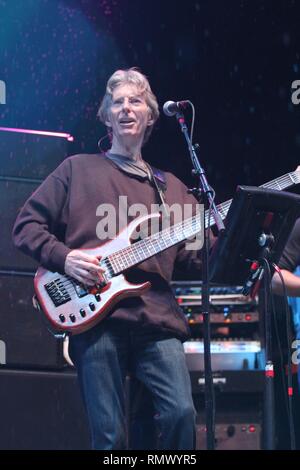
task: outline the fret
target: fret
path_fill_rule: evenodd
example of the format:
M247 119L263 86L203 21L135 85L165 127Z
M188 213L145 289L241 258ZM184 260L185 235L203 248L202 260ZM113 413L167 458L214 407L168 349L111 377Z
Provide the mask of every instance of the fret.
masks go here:
M168 247L169 246L168 241L168 239L167 241L164 234L161 238L161 240L159 242L159 247L161 247L163 249Z
M191 236L196 235L201 229L201 225L200 227L198 223L193 224L195 223L193 223L191 229Z
M157 240L157 247L156 245L157 250L163 249L166 245L167 243L166 239L166 235L165 232L162 232L161 236Z
M176 227L174 230L174 235L176 239L178 242L181 241L180 232L179 227Z
M125 266L125 262L121 259L123 258L120 258L119 263L121 270L124 270Z
M152 255L155 255L159 250L159 246L158 248L157 243L155 246L152 242L151 245L151 249L149 253Z
M286 186L281 186L279 181L277 180L276 180L272 181L272 182L261 185L262 188L275 189L276 189L276 185L280 191L282 189Z
M113 265L114 271L118 271L118 268L116 260L114 258L114 254L113 252L110 256L110 260L112 265Z
M115 257L115 261L117 266L117 272L121 272L122 271L118 257Z
M218 210L221 216L222 220L224 220L226 218L230 204L226 208L225 205L226 203L222 204L221 203L219 207L218 205Z
M166 233L164 233L161 242L162 240L163 246L163 247L167 247L170 246L171 243L172 245L173 237L171 237L171 233L169 232Z
M149 250L146 244L141 244L141 248L143 253L146 257L149 255L150 255Z
M134 260L133 265L138 263L140 260L137 252L135 252L133 253L134 257Z
M262 187L272 189L276 189L276 185L279 189L280 190L284 189L298 182L294 180L293 176L298 173L294 172L292 172L275 179L260 186Z
M175 233L176 231L176 236L180 238L180 233L181 235L180 228L180 227L176 225L174 228Z
M191 232L192 232L190 227L185 225L183 229L183 231L184 237L188 238L191 234Z
M108 255L110 256L107 256L107 258L114 272L116 272L116 266L112 257L112 255Z
M136 262L140 262L142 259L142 257L140 251L136 250L136 248L135 246L133 251L134 251L135 260Z
M197 218L193 218L191 221L191 228L194 230L198 230L201 226L201 222L199 217Z
M134 249L135 259L139 261L138 262L142 261L144 258L144 256L141 249L141 245L139 245L139 249L137 250L136 246Z
M221 204L217 205L217 209L220 215L222 220L224 220L226 217L230 206L232 202L232 199ZM205 213L205 227L207 228L213 226L215 223L213 215L211 215L210 220L211 221L208 220L209 214L209 210L206 210Z
M132 265L134 262L134 256L131 250L128 250L127 252L127 256L129 256L129 260Z
M167 245L163 244L163 239L164 235L162 235L158 241L157 239L156 248L156 253L158 253L162 249L164 248L160 248L163 246L164 247Z
M299 175L299 170L297 170L294 172L289 173L289 175L291 179L294 184L298 184L300 180Z
M157 242L154 238L153 240L150 240L151 248L152 253L155 254L157 251Z
M151 251L152 254L154 250L153 240L150 240L149 243L149 247Z
M281 190L288 186L292 183L293 183L293 179L290 174L288 174L282 178L278 178L277 181L281 189L279 190Z
M155 254L157 249L156 245L155 244L155 239L149 239L148 247L150 252L152 253L150 254Z
M113 262L114 260L115 270L115 271L119 271L119 267L117 262L118 261L114 259Z

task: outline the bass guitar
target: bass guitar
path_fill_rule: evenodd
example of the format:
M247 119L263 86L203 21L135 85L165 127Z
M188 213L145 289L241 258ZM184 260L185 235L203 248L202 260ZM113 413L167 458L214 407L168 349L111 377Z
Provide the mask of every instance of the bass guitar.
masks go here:
M83 250L87 254L98 257L100 265L104 272L103 276L104 280L102 285L96 285L91 288L84 285L69 276L49 271L42 267L38 268L34 280L34 285L37 303L46 316L54 330L61 332L67 332L71 334L77 334L88 330L107 316L113 306L123 298L142 295L150 286L149 282L134 284L127 281L123 273L128 269L165 250L195 235L202 229L200 216L196 215L192 217L134 243L131 243L131 235L137 227L155 217L161 216L157 213L136 218L122 231L118 234L116 238L96 248ZM282 190L300 183L300 166L295 171L288 173L261 186L263 188ZM219 212L223 220L226 218L232 199L217 206ZM211 227L214 223L213 217L209 221L209 212L205 211L205 228Z

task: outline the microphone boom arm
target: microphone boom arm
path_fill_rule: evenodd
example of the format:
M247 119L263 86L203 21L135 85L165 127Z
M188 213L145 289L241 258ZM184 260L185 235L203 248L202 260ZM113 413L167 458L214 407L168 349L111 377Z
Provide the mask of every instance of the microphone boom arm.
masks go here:
M179 123L188 145L190 155L194 169L193 172L194 174L199 176L200 184L199 188L204 197L206 197L213 217L219 231L225 230L224 224L215 204L213 194L213 190L209 185L204 170L200 164L199 160L197 156L195 146L193 145L189 136L187 126L185 122L185 118L181 112L176 113L176 118Z

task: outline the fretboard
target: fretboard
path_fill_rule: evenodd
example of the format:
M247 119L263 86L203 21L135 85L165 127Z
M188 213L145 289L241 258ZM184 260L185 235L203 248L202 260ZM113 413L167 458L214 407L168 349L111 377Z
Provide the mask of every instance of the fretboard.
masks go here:
M108 256L106 256L115 274L118 274L131 267L142 262L147 259L187 239L196 235L201 229L201 215L199 214L194 216L143 239L135 243Z
M271 181L260 186L262 188L272 189L281 191L294 185L300 183L300 171L297 169L296 171L288 173ZM217 206L218 211L223 221L225 219L229 210L230 206L233 200L231 199L227 201L218 205ZM214 219L211 215L209 222L209 212L207 209L205 212L205 227L212 227L215 223Z

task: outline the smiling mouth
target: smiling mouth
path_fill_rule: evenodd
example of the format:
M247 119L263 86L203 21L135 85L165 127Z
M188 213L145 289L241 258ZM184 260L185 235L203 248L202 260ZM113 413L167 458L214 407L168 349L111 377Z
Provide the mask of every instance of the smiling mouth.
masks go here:
M133 121L121 121L119 122L120 126L125 128L129 128L133 127L133 126L135 123L135 121L131 120Z
M131 120L120 120L119 123L123 125L126 124L131 124L135 122L133 119Z

